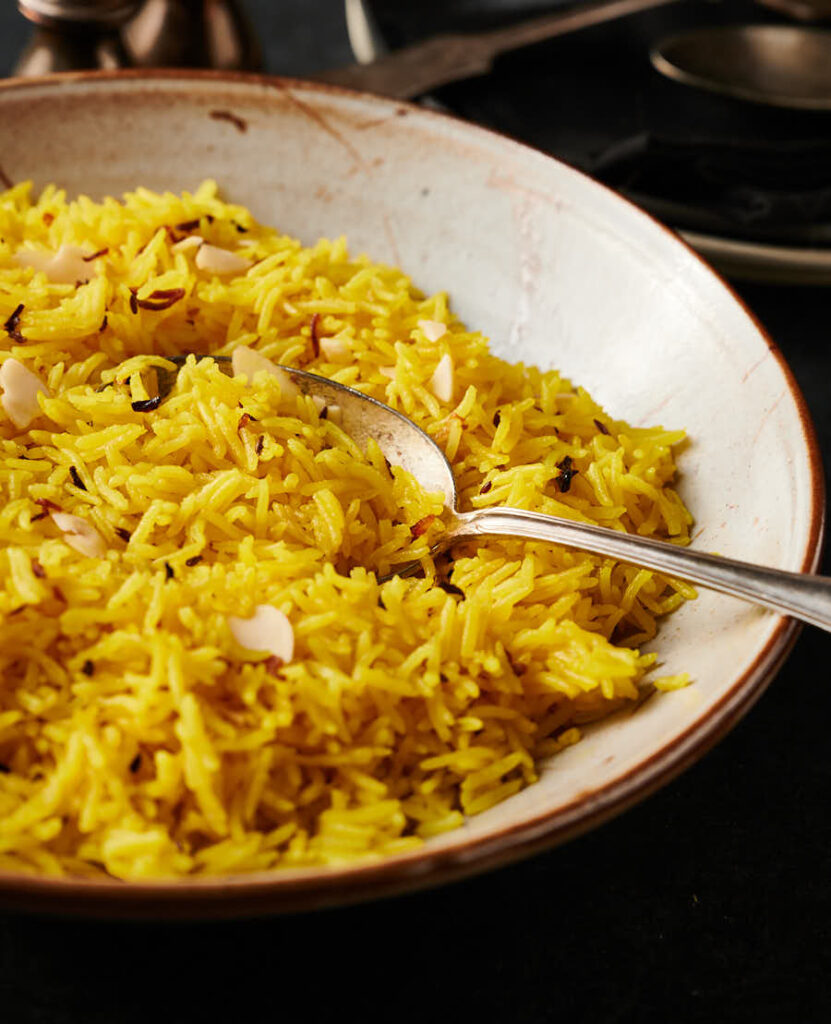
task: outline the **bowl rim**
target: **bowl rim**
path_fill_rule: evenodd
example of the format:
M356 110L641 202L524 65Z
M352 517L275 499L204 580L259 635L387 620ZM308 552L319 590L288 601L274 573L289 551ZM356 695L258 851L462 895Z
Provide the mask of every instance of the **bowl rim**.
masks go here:
M580 792L570 801L507 826L484 838L466 837L462 830L453 845L435 850L425 847L387 858L331 867L286 869L225 876L190 877L126 882L118 879L34 875L0 870L0 906L39 912L79 913L91 917L153 918L201 918L246 917L355 903L456 881L528 857L592 829L651 795L701 758L751 709L775 676L796 641L802 624L779 615L774 628L750 665L701 719L609 783ZM807 404L786 359L761 322L734 289L676 232L604 184L521 141L444 112L327 83L293 77L228 71L166 68L68 72L0 81L0 97L29 89L94 83L155 82L175 88L176 83L201 82L272 87L282 91L296 89L362 100L447 123L499 145L518 148L527 155L561 165L645 218L679 245L730 295L757 331L777 363L797 413L809 466L809 530L799 571L815 572L821 558L825 519L825 482L820 448Z

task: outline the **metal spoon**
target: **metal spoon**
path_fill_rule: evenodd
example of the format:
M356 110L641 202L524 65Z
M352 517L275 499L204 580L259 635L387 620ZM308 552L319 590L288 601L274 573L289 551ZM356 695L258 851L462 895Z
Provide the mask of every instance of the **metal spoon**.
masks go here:
M831 631L831 578L779 570L694 551L667 543L525 510L507 507L460 512L457 507L458 497L452 467L435 441L405 415L374 399L351 388L303 370L281 366L302 393L321 397L327 404L340 406L342 427L362 449L373 438L389 462L410 472L427 491L444 494L446 530L431 553L438 554L460 541L499 536L547 541L608 556L707 586ZM177 371L159 373L159 395L164 399L175 381ZM419 562L396 567L391 575L408 575L418 570ZM196 355L196 359L213 358L225 369L231 361L229 357ZM181 367L187 356L165 357Z
M651 63L662 74L682 83L769 106L814 110L831 110L831 31L799 26L754 25L718 27L692 30L659 41L650 52Z

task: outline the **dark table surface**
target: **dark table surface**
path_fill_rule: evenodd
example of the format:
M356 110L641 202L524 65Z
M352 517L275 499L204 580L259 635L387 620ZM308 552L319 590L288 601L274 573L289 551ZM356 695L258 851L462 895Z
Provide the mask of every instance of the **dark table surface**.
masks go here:
M703 761L645 803L581 839L518 865L445 888L363 906L284 918L190 925L105 923L0 914L0 1022L11 1024L137 1024L202 1021L319 1021L347 1014L363 1021L568 1021L577 1024L816 1022L831 1020L831 763L828 722L831 638L807 628L769 691L740 725ZM831 405L828 394L831 291L738 284L738 290L781 347L805 393L827 464L831 449ZM248 6L264 41L268 70L300 75L350 59L340 0L250 0ZM9 0L0 7L0 73L8 74L27 31Z

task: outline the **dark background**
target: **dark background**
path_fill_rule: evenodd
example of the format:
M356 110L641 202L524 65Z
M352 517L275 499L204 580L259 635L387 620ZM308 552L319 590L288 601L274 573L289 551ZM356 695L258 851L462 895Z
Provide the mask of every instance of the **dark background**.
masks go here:
M742 724L699 764L647 802L581 839L516 866L438 890L353 908L256 921L183 925L85 922L0 913L0 1022L11 1024L81 1024L209 1022L321 1021L346 1014L363 1021L570 1022L577 1024L727 1024L734 1021L815 1023L831 1019L831 842L829 730L831 639L809 627L763 699ZM827 463L831 449L831 405L828 400L830 293L823 290L738 284L739 291L781 346L807 397ZM263 39L268 70L300 75L350 59L339 0L251 0L247 5ZM0 73L8 74L28 30L8 0L0 8Z

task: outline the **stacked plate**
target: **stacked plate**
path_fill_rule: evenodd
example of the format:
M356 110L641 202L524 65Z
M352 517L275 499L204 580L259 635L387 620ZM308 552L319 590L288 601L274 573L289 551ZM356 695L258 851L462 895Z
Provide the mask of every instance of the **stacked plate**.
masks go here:
M699 26L782 23L781 17L745 0L678 4L630 17L531 47L500 59L490 75L442 88L433 98L455 113L527 141L616 189L685 235L689 242L722 270L740 277L806 283L831 283L831 114L820 111L779 109L702 91L663 78L650 64L649 51L660 39ZM445 31L476 31L557 9L556 0L527 0L520 6L507 0L429 0L403 4L395 0L348 0L350 34L359 59Z

